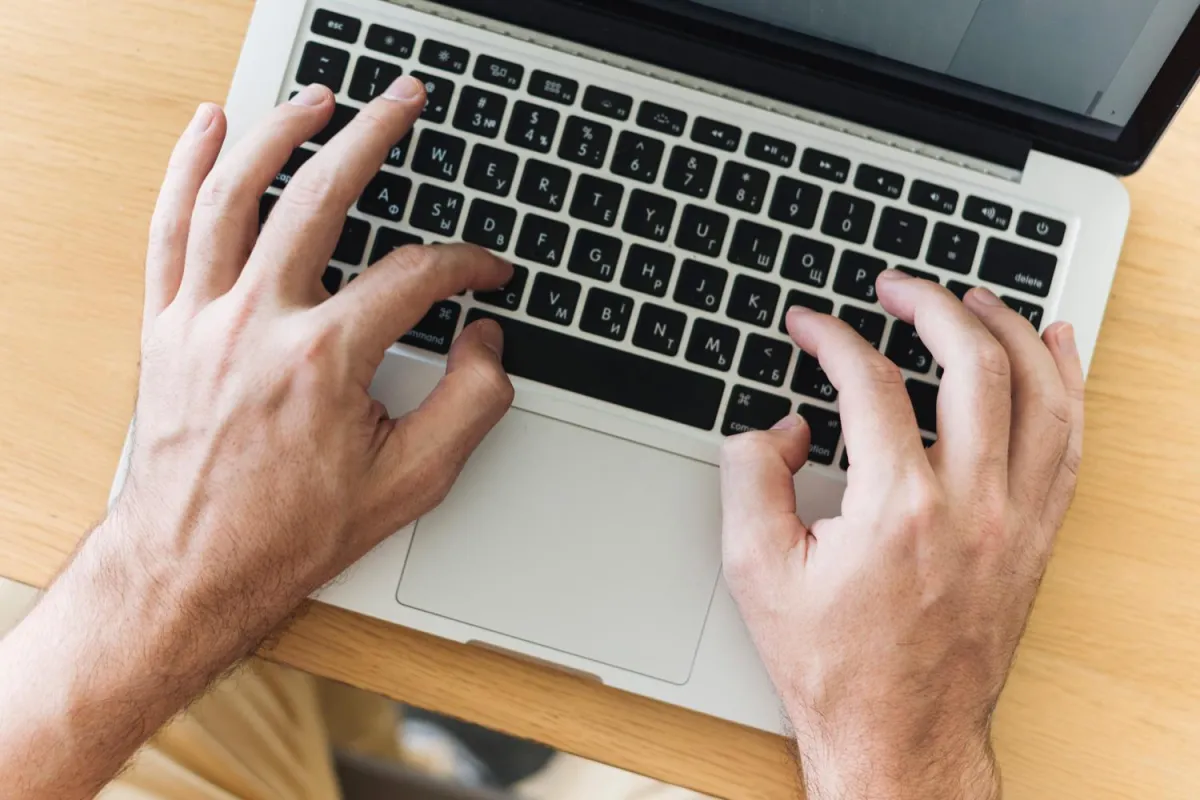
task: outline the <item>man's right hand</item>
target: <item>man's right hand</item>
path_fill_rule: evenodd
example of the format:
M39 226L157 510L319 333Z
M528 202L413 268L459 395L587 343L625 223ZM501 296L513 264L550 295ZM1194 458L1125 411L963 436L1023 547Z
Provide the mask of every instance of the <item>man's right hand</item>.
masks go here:
M1083 375L1070 326L1056 323L1040 338L1031 325L985 290L975 289L962 304L944 287L890 270L878 280L878 297L887 311L912 324L945 372L938 401L938 443L925 451L900 371L841 320L797 308L789 312L788 329L801 348L816 356L838 391L850 470L841 516L806 527L798 518L792 476L807 460L810 431L799 417L788 418L773 430L729 439L723 454L725 576L796 731L809 798L991 798L999 795L999 781L990 745L991 719L1059 529L1073 497L1083 446Z

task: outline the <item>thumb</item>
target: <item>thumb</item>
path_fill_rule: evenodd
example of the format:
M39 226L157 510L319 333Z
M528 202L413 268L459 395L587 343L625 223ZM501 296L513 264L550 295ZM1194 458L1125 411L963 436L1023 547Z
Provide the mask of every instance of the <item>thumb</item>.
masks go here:
M736 597L745 590L760 584L760 579L770 572L781 569L793 550L806 547L808 531L797 515L794 475L807 462L811 437L810 429L802 417L794 415L781 420L771 431L747 433L727 439L722 450L721 467L724 568L726 579Z
M481 320L465 329L455 342L448 356L446 375L421 406L396 422L394 429L376 460L375 469L386 506L392 511L394 530L410 523L439 505L449 492L470 456L510 408L514 395L514 389L502 365L503 334L499 325L492 320Z

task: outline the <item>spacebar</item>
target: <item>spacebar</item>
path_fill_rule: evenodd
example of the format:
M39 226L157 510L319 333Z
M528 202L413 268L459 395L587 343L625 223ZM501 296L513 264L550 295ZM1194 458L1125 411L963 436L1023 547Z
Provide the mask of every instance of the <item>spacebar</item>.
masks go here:
M503 363L509 374L704 430L710 430L715 426L724 392L724 381L678 367L562 334L513 319L475 309L468 313L467 324L482 318L495 319L505 332Z

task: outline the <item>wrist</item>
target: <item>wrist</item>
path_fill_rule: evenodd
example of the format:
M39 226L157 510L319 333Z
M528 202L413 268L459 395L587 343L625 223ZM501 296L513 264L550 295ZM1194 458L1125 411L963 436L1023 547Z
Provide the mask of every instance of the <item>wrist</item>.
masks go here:
M999 773L987 731L925 738L919 741L888 742L876 732L868 731L863 734L812 735L807 732L798 732L797 741L808 800L856 800L867 798L885 800L996 800L1001 796Z

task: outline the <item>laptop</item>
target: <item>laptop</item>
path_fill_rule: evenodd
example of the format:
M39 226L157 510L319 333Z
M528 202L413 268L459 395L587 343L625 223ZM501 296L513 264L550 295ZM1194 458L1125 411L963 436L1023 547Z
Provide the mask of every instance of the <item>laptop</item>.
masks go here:
M416 407L438 381L454 336L476 318L496 318L506 332L505 364L517 389L514 407L477 452L443 506L385 542L318 596L324 602L452 640L500 650L596 678L609 686L765 730L782 731L780 707L721 577L718 454L723 438L802 412L814 429L810 461L795 481L805 521L838 514L847 474L835 391L814 359L795 348L782 328L785 311L796 304L838 315L901 367L926 440L935 441L938 367L911 328L886 316L875 298L874 278L890 266L942 284L960 296L973 286L987 285L1039 329L1058 319L1075 325L1085 368L1095 347L1131 208L1118 177L1139 168L1194 82L1200 63L1200 0L1116 3L998 0L793 0L258 0L228 102L231 144L302 85L322 82L338 94L331 127L296 151L261 204L264 219L296 170L401 73L424 80L430 101L412 135L398 143L350 215L323 281L335 293L382 256L404 244L465 240L492 249L516 264L514 279L502 290L447 298L389 352L372 389L396 417Z

